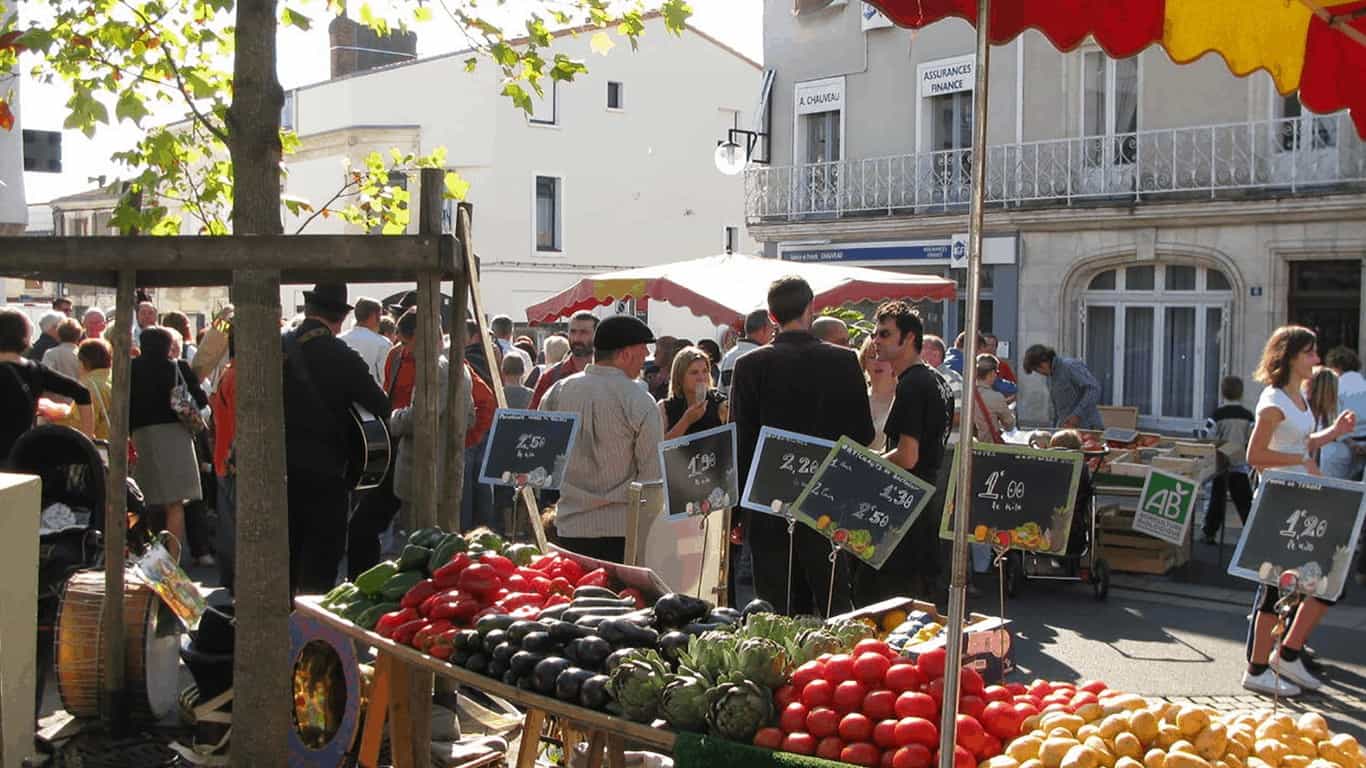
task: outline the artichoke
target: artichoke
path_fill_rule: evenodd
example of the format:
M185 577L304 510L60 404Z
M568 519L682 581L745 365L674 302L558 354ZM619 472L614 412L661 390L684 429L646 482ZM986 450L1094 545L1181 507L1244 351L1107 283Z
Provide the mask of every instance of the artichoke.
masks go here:
M827 631L833 634L842 645L844 649L851 649L862 639L876 638L877 632L875 628L862 620L852 619L841 619L832 621L827 624Z
M841 642L835 635L823 630L808 630L803 632L798 636L797 641L800 651L799 659L801 664L814 659L826 653L840 653L851 647Z
M654 650L641 650L627 655L611 673L608 685L610 695L629 719L647 723L655 719L658 713L660 695L668 673L668 667Z
M735 647L738 641L733 633L720 631L709 631L691 638L687 648L679 653L679 670L713 683L721 676L736 669Z
M707 724L708 704L708 683L701 678L687 675L671 675L664 687L660 696L660 713L675 729L699 732L704 732Z
M709 704L707 722L713 735L746 744L751 742L756 732L770 722L773 714L772 695L768 690L749 681L722 684L708 691Z
M772 640L760 638L750 638L741 642L736 650L737 669L745 678L765 687L774 688L781 686L786 682L788 667L788 655L782 645Z

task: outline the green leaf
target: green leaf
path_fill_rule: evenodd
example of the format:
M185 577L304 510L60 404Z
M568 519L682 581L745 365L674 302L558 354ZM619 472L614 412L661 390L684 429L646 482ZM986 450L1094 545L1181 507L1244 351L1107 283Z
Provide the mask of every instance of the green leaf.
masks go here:
M665 21L666 29L679 36L685 27L687 20L691 17L693 10L686 0L665 0L660 9Z
M406 224L393 221L388 221L382 226L382 235L403 235L406 231Z
M420 5L413 10L413 16L416 21L424 23L430 21L432 17L432 13L430 9L424 5Z
M599 30L593 34L590 40L590 49L596 54L606 56L615 47L615 43L606 32Z
M464 64L466 72L474 72L478 62L478 57L470 57L464 60Z
M305 213L311 213L314 209L312 205L302 198L290 195L282 195L281 202L292 215L299 216Z
M141 97L136 90L128 89L121 92L116 104L115 115L118 120L129 120L139 127L143 118L151 113L145 106Z
M528 114L533 113L533 103L529 94L518 84L514 82L509 82L504 87L501 93L512 100L515 106Z
M307 16L287 6L282 9L280 21L286 26L294 26L305 31L309 30L311 26L311 19Z
M464 180L456 171L448 171L444 177L444 184L445 188L444 197L447 199L452 199L461 200L465 199L470 187L469 181Z

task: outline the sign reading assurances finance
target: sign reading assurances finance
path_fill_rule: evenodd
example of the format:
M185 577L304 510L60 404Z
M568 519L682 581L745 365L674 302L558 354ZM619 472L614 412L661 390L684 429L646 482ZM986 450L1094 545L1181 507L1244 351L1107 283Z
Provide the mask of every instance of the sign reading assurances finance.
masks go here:
M996 532L1010 532L1012 549L1061 555L1066 551L1084 456L1076 451L1032 449L1024 446L973 442L971 515L970 526L971 539L978 542L994 541ZM951 474L940 531L942 538L951 539L956 496L957 455L955 450L954 470Z
M922 98L950 94L973 89L975 84L975 57L971 55L963 56L926 63L918 67L919 93Z
M496 412L481 467L480 482L509 486L527 486L538 489L559 489L579 426L578 413L500 408Z
M741 503L743 508L787 517L791 507L835 445L834 441L765 426L761 428Z
M1284 471L1263 472L1259 490L1228 569L1231 575L1275 586L1284 570L1291 569L1298 571L1303 586L1316 596L1328 600L1340 598L1350 570L1366 511L1366 486L1360 483Z
M730 424L661 442L658 449L660 466L664 484L665 515L669 519L706 515L731 506L739 499L735 424Z
M1189 530L1198 489L1195 481L1153 468L1145 482L1134 517L1132 529L1176 545L1183 545Z
M796 114L800 115L843 110L845 95L845 80L842 76L796 83L794 87Z

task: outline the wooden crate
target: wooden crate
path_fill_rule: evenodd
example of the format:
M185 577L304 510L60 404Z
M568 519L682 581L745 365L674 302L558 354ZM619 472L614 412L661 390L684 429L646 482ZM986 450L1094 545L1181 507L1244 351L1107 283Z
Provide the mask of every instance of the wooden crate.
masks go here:
M1150 574L1163 574L1186 563L1188 559L1186 549L1152 537L1132 529L1133 510L1122 510L1101 517L1098 523L1104 555L1114 571Z

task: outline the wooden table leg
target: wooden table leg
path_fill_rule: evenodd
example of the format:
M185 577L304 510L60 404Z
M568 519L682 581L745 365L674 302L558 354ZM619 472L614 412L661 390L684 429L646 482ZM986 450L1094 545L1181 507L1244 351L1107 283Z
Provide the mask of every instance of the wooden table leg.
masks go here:
M608 768L625 768L624 745L624 740L622 736L613 734L607 734L606 739L606 755Z
M390 698L391 668L396 662L388 653L379 652L376 661L374 678L371 685L365 721L358 757L359 768L377 768Z
M589 735L588 750L589 768L602 768L604 760L604 750L606 742L606 737L605 733L599 730L592 730Z
M391 664L390 677L389 729L391 751L395 768L427 768L430 764L430 738L421 735L430 731L430 715L416 711L420 708L414 706L414 698L420 694L420 678L424 677L430 682L430 672L422 676L408 665L396 660ZM424 694L429 698L431 694L429 682ZM426 722L419 722L418 717L424 718Z
M533 708L526 711L516 763L516 768L533 768L540 749L540 742L541 734L547 714L542 710Z

